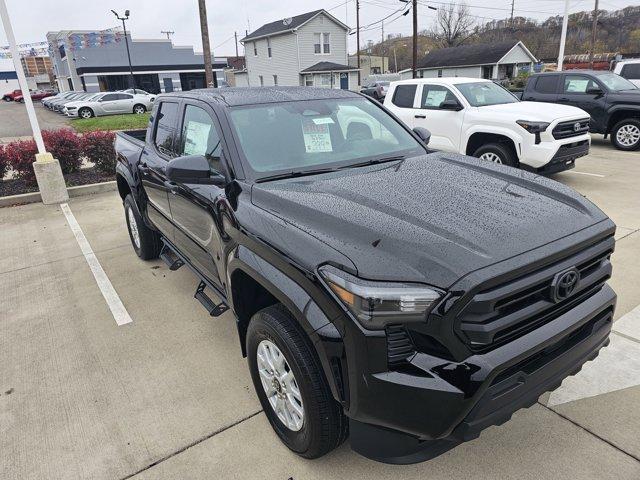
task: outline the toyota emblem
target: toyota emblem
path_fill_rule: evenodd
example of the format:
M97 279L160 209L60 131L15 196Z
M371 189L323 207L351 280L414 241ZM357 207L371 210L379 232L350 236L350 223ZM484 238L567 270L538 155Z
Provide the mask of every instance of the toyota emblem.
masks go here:
M554 302L559 302L571 296L575 291L578 285L580 278L580 274L576 268L573 268L555 275L551 288L552 298Z
M581 127L581 126L580 122L576 122L573 127L574 127L574 131L576 132L580 131Z

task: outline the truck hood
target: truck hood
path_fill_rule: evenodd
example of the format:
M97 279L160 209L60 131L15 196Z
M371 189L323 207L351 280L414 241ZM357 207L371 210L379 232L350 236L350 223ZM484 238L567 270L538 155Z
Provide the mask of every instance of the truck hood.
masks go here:
M610 103L619 104L619 103L640 105L640 88L638 89L617 91L608 93L607 99Z
M446 288L468 273L544 245L588 227L607 218L598 208L571 189L559 183L530 173L456 154L435 153L395 162L306 177L254 184L252 192L253 204L277 216L334 248L352 261L360 277L370 279L422 282Z
M505 116L512 116L514 121L518 120L541 121L550 123L556 120L570 120L590 117L588 113L581 109L576 107L551 103L523 101L519 102L481 107L478 107L481 112L485 113L489 112Z

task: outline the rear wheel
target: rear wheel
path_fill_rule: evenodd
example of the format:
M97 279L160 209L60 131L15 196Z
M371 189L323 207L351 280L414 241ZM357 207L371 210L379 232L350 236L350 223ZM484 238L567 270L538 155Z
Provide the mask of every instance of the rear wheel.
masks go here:
M267 417L277 435L286 446L299 455L306 458L318 458L339 446L347 437L347 422L340 406L332 396L331 391L310 341L295 319L281 304L262 309L251 318L247 333L247 349L249 366L255 389Z
M517 159L513 151L507 146L501 143L491 143L480 147L474 152L473 156L477 157L477 158L495 163L516 167L517 167L518 163Z
M88 107L84 107L79 110L78 115L82 118L87 119L93 117L94 115L93 111L89 108Z
M146 112L146 110L145 106L140 104L136 104L133 108L133 113L136 114L142 114Z
M615 148L625 151L630 151L638 149L640 146L640 121L636 119L626 119L617 123L613 128L611 134L611 141Z
M138 257L144 260L150 260L158 258L162 245L160 235L145 224L140 214L136 204L131 194L127 194L124 201L125 215L130 238L133 247Z

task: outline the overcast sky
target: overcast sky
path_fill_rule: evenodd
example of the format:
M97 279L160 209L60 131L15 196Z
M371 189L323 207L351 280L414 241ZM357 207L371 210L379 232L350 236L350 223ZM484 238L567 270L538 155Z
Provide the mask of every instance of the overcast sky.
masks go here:
M110 10L114 9L120 12L130 8L131 16L126 28L131 29L133 38L149 39L162 37L161 30L176 31L172 38L176 45L194 45L197 51L202 51L199 29L197 0L6 0L18 43L46 41L45 32L59 30L99 30L119 25ZM216 56L235 55L233 35L236 30L240 39L246 30L251 31L266 23L321 8L325 9L351 27L355 27L355 0L245 0L207 0L208 16L212 47ZM402 16L391 22L397 15L392 12L405 5L398 0L360 0L361 7L362 45L369 39L377 41L381 38L380 22L367 30L366 26L392 14L385 26L385 33L400 33L407 34L411 32L411 15ZM564 0L515 0L515 15L541 19L563 12ZM511 0L466 0L477 23L482 23L491 19L501 19L510 16ZM432 27L436 12L426 9L427 4L438 7L458 0L440 0L431 2L419 0L419 29ZM637 4L638 0L600 0L600 9L614 10L628 5ZM571 12L593 9L593 0L571 0ZM0 26L0 45L6 45L6 36ZM350 51L355 51L355 34L350 39ZM240 44L239 49L241 56L243 52Z

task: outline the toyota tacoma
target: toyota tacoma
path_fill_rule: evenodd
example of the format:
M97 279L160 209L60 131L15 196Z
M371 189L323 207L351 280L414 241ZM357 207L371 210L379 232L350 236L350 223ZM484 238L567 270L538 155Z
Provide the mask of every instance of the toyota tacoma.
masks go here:
M306 459L322 456L350 437L352 449L368 457L391 464L424 461L479 435L484 428L507 421L515 410L532 405L542 393L555 388L607 345L617 296L606 282L610 278L615 226L607 216L577 192L545 177L453 153L434 153L428 149L429 133L423 128L410 129L383 106L361 94L340 90L299 87L270 87L178 92L157 96L147 132L121 132L116 135L117 183L133 248L143 261L160 257L172 270L185 266L195 273L194 296L214 318L229 310L236 321L241 353L245 354L258 398L273 429L285 445Z

